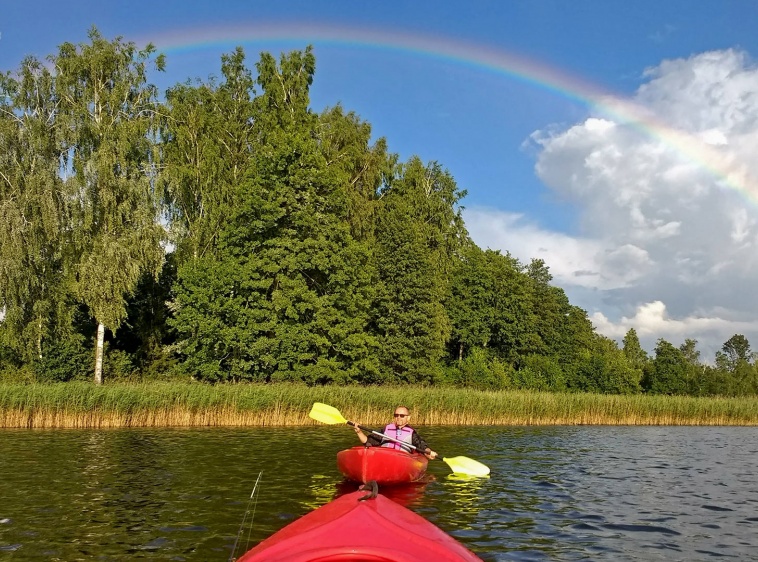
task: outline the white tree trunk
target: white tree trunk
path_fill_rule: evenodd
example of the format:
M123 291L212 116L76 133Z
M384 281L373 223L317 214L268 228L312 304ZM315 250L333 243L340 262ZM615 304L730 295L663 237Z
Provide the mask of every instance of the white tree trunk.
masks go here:
M105 329L103 323L98 323L96 349L95 366L95 373L94 378L95 384L102 384L102 366L103 360L104 338L104 333Z
M42 320L41 317L38 321L37 344L37 350L39 359L41 360L43 359L42 346Z

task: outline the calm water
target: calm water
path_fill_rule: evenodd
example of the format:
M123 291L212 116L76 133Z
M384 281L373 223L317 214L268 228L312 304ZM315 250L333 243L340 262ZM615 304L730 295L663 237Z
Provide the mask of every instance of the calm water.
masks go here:
M485 560L758 560L758 430L747 428L572 427L556 428L430 428L421 431L439 453L450 456L466 455L488 464L494 472L489 480L452 479L444 462L430 462L431 482L399 491L395 498L453 535ZM346 489L335 467L335 452L355 443L354 433L344 426L292 429L115 430L103 431L0 431L0 560L122 560L132 558L186 561L228 560L246 512L254 523L244 528L241 539L248 547ZM248 500L260 473L257 504Z

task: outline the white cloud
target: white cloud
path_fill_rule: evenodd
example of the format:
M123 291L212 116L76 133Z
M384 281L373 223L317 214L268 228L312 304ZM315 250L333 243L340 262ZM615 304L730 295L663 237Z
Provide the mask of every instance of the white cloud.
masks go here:
M645 81L633 100L607 100L611 111L560 130L549 127L530 136L539 151L535 169L540 180L559 197L578 209L579 237L542 229L526 217L480 208L466 211L466 222L474 239L482 246L503 249L525 262L542 257L550 268L555 283L565 288L572 302L587 309L598 331L620 340L629 328L635 328L648 350L661 337L677 345L687 338L698 339L704 356L716 350L735 333L743 333L758 349L758 206L758 191L754 178L758 178L758 71L743 51L729 50L704 53L687 59L668 60L645 72ZM629 116L641 117L643 127Z
M645 250L631 244L618 247L604 245L600 239L584 239L542 229L522 215L481 208L471 208L464 212L465 220L472 238L485 247L509 252L526 264L533 258L543 259L550 269L556 283L562 286L582 286L587 288L607 290L628 286L643 275L650 262Z
M731 320L722 316L728 316L728 311L713 311L710 316L691 315L680 318L670 318L665 305L661 300L638 305L633 317L623 317L615 322L610 321L602 312L595 312L590 318L598 331L610 337L621 340L630 328L634 328L641 341L647 341L651 350L657 338L664 337L671 342L680 343L689 338L698 340L703 353L702 359L708 361L712 359L723 343L736 333L747 334L758 334L758 320L752 321Z

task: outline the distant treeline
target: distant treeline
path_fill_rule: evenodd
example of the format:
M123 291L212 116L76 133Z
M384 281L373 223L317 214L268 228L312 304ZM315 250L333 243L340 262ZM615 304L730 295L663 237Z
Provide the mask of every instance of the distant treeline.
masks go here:
M317 63L310 48L275 57L264 52L251 71L240 48L222 57L219 78L177 84L161 96L148 81L149 70L163 71L166 61L150 45L142 51L120 39L106 40L93 28L85 45L62 44L46 63L27 57L15 71L0 75L0 334L0 376L5 380L68 381L191 379L200 381L303 382L309 384L411 384L625 394L755 395L758 390L758 366L746 338L735 334L711 364L702 364L693 339L678 348L660 339L652 358L645 353L634 330L628 331L622 347L595 332L585 311L570 304L563 290L552 285L548 266L540 259L524 264L510 255L477 247L467 234L459 205L466 194L440 164L413 157L402 163L381 138L372 142L370 125L338 105L317 114L310 109L309 94Z

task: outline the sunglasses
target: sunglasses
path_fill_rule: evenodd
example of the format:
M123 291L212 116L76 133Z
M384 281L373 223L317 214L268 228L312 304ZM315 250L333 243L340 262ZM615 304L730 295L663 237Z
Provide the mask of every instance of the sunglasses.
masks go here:
M407 417L410 415L408 414L402 414L394 413L394 417L398 417L402 418L403 417Z

